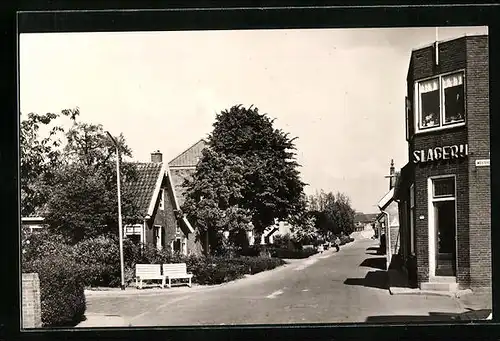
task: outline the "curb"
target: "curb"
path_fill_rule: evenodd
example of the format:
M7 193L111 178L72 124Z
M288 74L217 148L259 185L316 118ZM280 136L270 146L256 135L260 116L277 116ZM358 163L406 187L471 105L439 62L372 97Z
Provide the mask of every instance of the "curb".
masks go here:
M452 292L442 291L437 291L423 290L416 288L407 288L393 287L389 287L389 291L391 295L411 295L434 296L438 296L454 298L456 297L456 293Z

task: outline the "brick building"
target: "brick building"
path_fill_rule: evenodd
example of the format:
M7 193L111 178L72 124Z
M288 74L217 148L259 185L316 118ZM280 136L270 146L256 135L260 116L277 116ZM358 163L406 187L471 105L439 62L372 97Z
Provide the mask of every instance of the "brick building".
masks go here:
M406 123L409 163L402 168L400 178L396 186L394 198L398 201L401 226L400 233L401 245L399 254L409 275L421 288L446 287L451 290L458 288L491 288L491 217L489 153L490 149L489 110L488 35L466 36L451 40L439 42L412 51L407 78Z
M179 252L186 255L192 253L197 254L201 253L201 247L196 239L195 231L186 217L182 214L172 175L168 166L163 162L161 153L159 151L151 153L151 162L136 163L137 177L134 181L129 181L124 184L124 189L133 199L139 210L142 219L135 224L128 224L124 226L125 237L135 241L154 245L159 249L168 249L174 252Z

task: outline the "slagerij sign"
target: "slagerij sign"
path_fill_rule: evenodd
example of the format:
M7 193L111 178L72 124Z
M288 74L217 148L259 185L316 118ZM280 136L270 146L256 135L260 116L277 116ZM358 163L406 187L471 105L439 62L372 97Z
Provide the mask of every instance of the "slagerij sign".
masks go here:
M423 163L442 160L446 160L464 158L468 155L468 145L461 144L459 145L455 145L439 147L432 148L424 150L417 150L413 152L413 163Z

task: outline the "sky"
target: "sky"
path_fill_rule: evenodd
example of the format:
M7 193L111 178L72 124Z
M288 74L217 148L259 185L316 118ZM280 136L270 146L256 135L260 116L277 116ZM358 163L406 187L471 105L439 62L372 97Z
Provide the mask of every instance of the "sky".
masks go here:
M397 170L408 162L407 144L405 140L405 111L406 77L412 50L432 43L436 38L436 28L417 28L253 30L206 31L66 33L21 34L19 46L20 88L19 104L21 114L59 112L63 109L79 107L81 121L101 124L114 135L123 133L136 161L149 161L151 151L160 150L166 163L211 132L216 114L237 104L252 105L276 119L274 125L296 137L297 158L307 195L320 190L346 193L350 198L354 208L365 213L378 213L376 205L389 188L388 176L391 158ZM444 27L438 29L438 40L444 40L471 34L487 34L487 27Z

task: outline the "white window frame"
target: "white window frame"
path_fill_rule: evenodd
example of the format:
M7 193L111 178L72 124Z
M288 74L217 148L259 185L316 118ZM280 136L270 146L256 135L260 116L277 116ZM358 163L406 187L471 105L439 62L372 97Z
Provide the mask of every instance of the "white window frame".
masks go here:
M462 69L417 80L414 84L414 105L413 103L414 111L414 130L415 134L448 129L465 125L467 120L466 109L466 95L465 97L466 82L465 71ZM451 123L445 123L445 103L443 82L443 78L460 73L462 74L462 82L464 89L464 119L460 121ZM439 125L432 127L421 127L421 99L419 87L419 84L434 79L438 79L439 101L440 106L439 115L440 121Z
M187 238L183 238L179 236L176 236L171 242L171 253L174 254L175 252L174 247L174 243L177 241L179 241L180 246L180 250L179 250L182 254L186 255L184 248L186 247L186 251L187 249ZM184 241L185 239L185 243Z
M437 247L434 207L434 202L454 201L455 205L455 269L458 269L458 242L457 223L458 219L457 214L457 189L456 174L447 174L445 175L433 176L428 178L428 220L429 252L429 277L435 277L436 265L436 245ZM434 180L443 178L453 178L455 183L453 196L434 197Z
M157 229L158 231L156 235L155 245L158 250L162 250L163 247L162 242L162 226L160 225L154 225L154 229Z
M409 213L410 227L410 252L413 256L415 253L415 201L415 193L414 184L411 184L410 189L410 196Z
M124 236L127 238L129 236L139 235L140 237L140 243L143 243L144 241L143 228L143 224L128 224L123 227L124 231ZM132 232L130 232L130 229L132 229ZM138 233L136 232L138 229Z
M165 201L164 192L165 192L164 188L161 188L159 194L159 208L160 210L164 210L164 199Z

